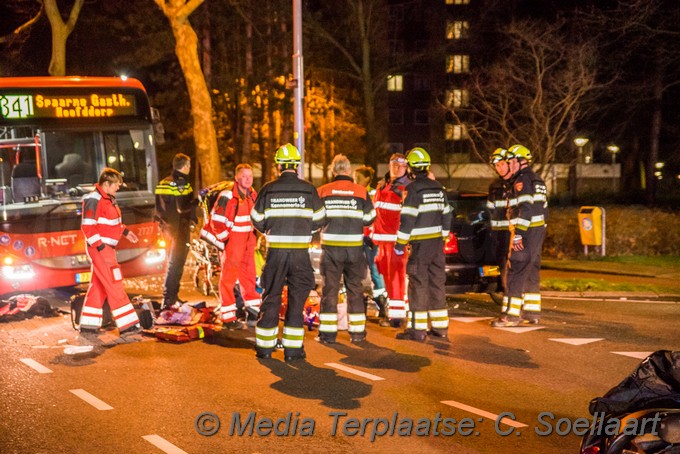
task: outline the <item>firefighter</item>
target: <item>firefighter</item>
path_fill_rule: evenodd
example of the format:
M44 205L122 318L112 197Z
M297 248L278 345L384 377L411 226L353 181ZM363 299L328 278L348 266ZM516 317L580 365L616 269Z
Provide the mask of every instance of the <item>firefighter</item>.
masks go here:
M395 153L390 157L389 166L389 171L379 183L373 200L377 215L372 231L371 238L378 247L378 251L375 261L379 271L385 279L388 301L387 317L380 322L380 326L387 326L400 327L406 316L405 292L406 266L407 255L394 255L394 247L396 243L404 189L411 181L408 175L406 157L400 153Z
M370 227L364 227L363 251L367 261L373 287L372 298L379 310L378 316L382 320L386 318L387 302L387 295L384 278L379 272L376 265L375 260L378 250L377 246L370 237ZM371 185L375 172L371 166L362 166L354 169L354 182L366 188L370 200L372 201L376 191Z
M138 236L126 228L122 221L121 212L115 200L115 195L123 182L122 174L113 168L105 168L101 173L94 190L83 198L82 219L82 231L85 237L87 248L86 250L92 264L92 277L84 301L80 321L80 332L96 332L102 324L104 302L108 301L112 315L121 335L139 332L140 328L138 316L125 291L121 270L117 260L115 249L122 235L133 244L138 242Z
M494 166L499 178L491 183L488 192L487 208L490 214L491 233L490 236L494 254L501 273L501 279L497 291L504 293L507 273L507 263L509 254L510 236L510 227L507 215L508 202L510 186L508 182L512 175L509 168L509 164L506 158L508 153L506 149L502 148L497 148L492 154L490 160L490 164ZM502 313L507 312L508 302L507 296L504 295L502 305Z
M318 340L323 343L335 344L338 328L338 312L337 307L341 278L346 289L348 310L347 314L349 322L348 328L351 342L356 343L364 341L366 337L365 325L366 321L362 281L367 271L366 258L363 251L363 228L373 223L376 215L372 203L365 187L353 182L351 177L352 171L349 159L341 153L333 158L331 165L334 178L331 183L321 186L318 190L319 195L324 204L327 222L321 233L322 253L320 263L321 274L324 282L321 301L319 335Z
M168 245L169 255L167 270L163 287L162 304L163 308L167 308L178 302L182 302L178 297L181 279L189 248L189 240L192 224L196 225L197 219L193 189L188 179L191 165L190 157L182 153L177 153L173 159L173 171L171 175L161 180L155 189L156 201L156 216L160 224L160 228Z
M524 324L538 324L540 320L541 306L540 283L540 270L541 252L546 233L548 212L547 205L547 189L545 183L530 167L532 156L530 151L522 145L517 144L508 149L508 160L511 175L511 190L509 202L508 217L512 234L512 241L507 279L506 295L508 299L507 312L492 322L492 326L497 327L518 326Z
M428 317L430 325L429 334L441 338L448 338L448 326L449 318L446 303L445 283L446 279L444 247L444 239L448 237L452 219L452 211L443 186L438 182L428 177L431 160L426 150L417 146L411 150L407 157L408 164L416 179L405 188L405 197L400 215L400 222L394 254L398 256L405 255L406 244L410 244L411 250L406 267L409 278L408 292L410 309L410 327L396 335L398 339L424 341L428 333Z
M277 179L264 185L257 197L251 216L255 228L266 235L268 244L267 258L261 278L261 284L264 289L259 321L256 326L256 357L261 358L270 358L277 343L279 315L284 284L288 286L288 303L284 323L282 339L285 362L302 359L306 356L303 348L304 328L303 307L310 292L315 286L314 275L308 250L312 239L312 232L322 227L325 221L325 209L313 185L298 177L297 170L301 160L300 152L291 144L285 144L277 150L274 158L280 174Z
M240 292L243 298L246 314L255 319L259 313L260 297L256 289L255 252L256 238L250 217L257 195L256 191L252 189L253 177L252 167L248 164L239 164L235 170L235 182L232 188L221 191L212 210L210 218L211 229L218 241L225 244L224 249L221 253L221 270L219 284L219 293L221 302L220 315L223 325L229 329L243 329L247 327L236 318L237 307L234 288L238 279Z

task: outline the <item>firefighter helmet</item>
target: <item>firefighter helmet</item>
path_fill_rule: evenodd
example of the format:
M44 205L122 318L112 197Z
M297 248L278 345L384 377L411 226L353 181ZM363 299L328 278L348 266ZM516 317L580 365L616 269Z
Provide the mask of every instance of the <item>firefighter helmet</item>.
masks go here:
M492 165L495 164L500 161L505 160L507 159L508 155L508 150L507 150L503 148L496 148L492 153L490 158L490 162Z
M425 169L429 167L431 163L431 159L427 151L419 147L417 147L410 150L407 156L407 160L410 167L420 169Z
M512 145L508 150L512 158L522 158L530 162L531 162L533 158L531 153L529 149L524 146L520 144Z
M301 161L301 156L298 150L293 144L287 143L277 149L274 160L276 164L299 164Z

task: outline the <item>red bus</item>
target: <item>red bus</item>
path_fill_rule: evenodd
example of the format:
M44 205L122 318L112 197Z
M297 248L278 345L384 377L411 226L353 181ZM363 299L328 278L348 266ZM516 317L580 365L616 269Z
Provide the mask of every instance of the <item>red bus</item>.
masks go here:
M164 269L166 256L154 220L154 189L158 179L155 148L154 120L145 89L139 81L131 78L75 77L24 77L0 79L0 295L76 285L90 281L90 266L81 229L82 196L92 190L102 169L110 166L124 174L125 186L116 194L124 222L141 240L135 245L122 238L117 248L117 256L126 277L159 273Z

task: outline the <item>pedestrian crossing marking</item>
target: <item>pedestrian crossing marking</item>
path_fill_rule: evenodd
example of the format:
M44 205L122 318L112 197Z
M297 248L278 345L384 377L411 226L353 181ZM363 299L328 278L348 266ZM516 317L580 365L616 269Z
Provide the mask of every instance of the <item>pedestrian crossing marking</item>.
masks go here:
M142 437L143 439L155 446L164 452L168 454L188 454L187 452L179 448L163 438L158 435L147 435Z
M29 367L42 374L53 373L53 371L34 360L29 358L23 358L19 360Z
M587 344L599 341L604 340L604 338L549 338L549 340L568 344L578 346Z
M654 352L610 352L614 354L635 358L638 359L644 359L646 358Z
M483 410L458 402L454 401L441 401L443 404L469 412L486 418L494 421L498 420L499 415ZM513 419L504 417L499 421L502 423L515 428L519 428L528 427L527 425Z
M499 330L515 333L524 333L532 331L544 329L546 327L538 326L522 326L518 327L494 327L494 329Z
M464 323L471 323L480 321L493 319L493 317L450 317L450 321L451 320Z
M350 367L335 363L325 363L325 365L343 371L366 378L373 381L378 381L385 380L384 378L368 373Z
M93 395L82 389L73 389L69 391L94 407L99 410L111 410L114 408L107 404Z

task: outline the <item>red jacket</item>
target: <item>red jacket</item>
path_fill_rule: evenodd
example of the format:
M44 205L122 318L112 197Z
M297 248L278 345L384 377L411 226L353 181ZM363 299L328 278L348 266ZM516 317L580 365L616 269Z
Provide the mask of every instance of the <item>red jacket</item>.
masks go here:
M106 194L97 183L95 189L83 198L82 219L82 224L81 228L86 240L87 244L94 247L98 247L103 244L113 247L117 246L119 240L126 228L122 221L122 217L121 212L113 196Z
M250 213L253 208L257 195L256 191L251 188L248 193L242 196L239 191L237 183L232 190L225 190L220 193L211 213L210 228L217 240L223 243L227 240L229 236L238 236L245 237L253 231Z
M371 238L372 236L373 241L392 242L396 242L397 238L397 234L400 224L400 216L403 198L403 193L406 186L410 181L407 176L403 176L393 181L388 181L389 175L384 179L380 181L376 190L373 202L377 215L376 219L373 225Z

